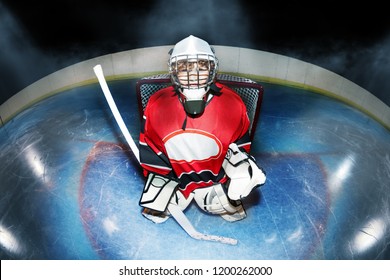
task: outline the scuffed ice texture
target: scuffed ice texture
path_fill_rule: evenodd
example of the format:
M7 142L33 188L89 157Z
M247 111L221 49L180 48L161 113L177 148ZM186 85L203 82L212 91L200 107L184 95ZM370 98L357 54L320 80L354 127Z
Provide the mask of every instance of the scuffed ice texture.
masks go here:
M306 91L264 83L265 94L252 152L267 174L267 183L244 201L248 217L242 221L230 223L217 216L207 215L192 204L185 213L196 229L203 233L230 237L239 240L235 246L212 242L196 240L188 236L172 218L161 224L154 224L143 217L138 203L144 181L141 171L116 125L99 86L95 84L70 90L44 100L27 109L0 128L0 259L390 259L390 132L359 111L335 100ZM137 143L140 124L135 93L135 80L123 80L109 84L120 111L133 137Z

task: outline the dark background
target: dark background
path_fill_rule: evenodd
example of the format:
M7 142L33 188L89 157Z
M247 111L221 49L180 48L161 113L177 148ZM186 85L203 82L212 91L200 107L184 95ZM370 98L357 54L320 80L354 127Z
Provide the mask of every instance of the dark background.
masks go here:
M390 106L390 17L384 2L380 5L372 1L346 6L340 2L324 2L314 1L304 6L298 2L231 0L186 0L94 1L58 0L50 3L39 1L0 0L0 104L25 87L51 73L72 64L101 55L137 48L165 45L172 45L191 34L206 40L211 44L250 48L289 56L318 65L343 76L373 93Z

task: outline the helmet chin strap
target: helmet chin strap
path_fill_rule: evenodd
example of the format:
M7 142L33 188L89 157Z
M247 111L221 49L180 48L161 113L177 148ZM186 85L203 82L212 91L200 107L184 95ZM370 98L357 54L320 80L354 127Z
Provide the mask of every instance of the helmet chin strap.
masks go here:
M181 102L186 113L185 118L182 125L182 130L186 129L187 122L187 118L188 116L192 117L196 117L202 115L206 106L210 102L213 97L215 93L219 96L219 88L214 86L214 84L211 85L213 86L207 88L203 90L202 98L197 100L191 99L190 100L186 99L186 95L183 93L183 89L178 87L176 87L177 94L180 101ZM188 106L191 105L195 105L190 103L192 102L196 102L197 101L201 103L201 109L194 113L193 106ZM208 92L210 88L213 88L212 93ZM188 94L188 90L186 93Z
M190 89L179 89L179 90L181 94L181 98L180 99L187 114L188 115L192 117L201 115L203 113L208 100L210 99L210 95L206 96L209 88L207 87L208 88Z

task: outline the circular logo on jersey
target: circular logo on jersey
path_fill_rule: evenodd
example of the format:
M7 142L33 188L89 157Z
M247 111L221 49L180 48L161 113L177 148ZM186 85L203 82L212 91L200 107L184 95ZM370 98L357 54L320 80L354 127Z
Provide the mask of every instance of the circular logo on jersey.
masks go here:
M163 139L168 156L171 160L176 161L184 161L188 162L195 161L202 161L217 158L221 155L222 151L222 143L213 135L207 132L201 130L191 129L186 129L173 132Z

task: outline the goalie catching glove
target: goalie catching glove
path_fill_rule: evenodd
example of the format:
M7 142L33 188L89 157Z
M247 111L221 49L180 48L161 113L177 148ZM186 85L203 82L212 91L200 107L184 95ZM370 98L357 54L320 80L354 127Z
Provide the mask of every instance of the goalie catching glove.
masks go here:
M230 144L224 160L222 166L226 174L230 179L227 184L228 190L228 197L233 200L238 200L244 198L249 195L252 190L257 187L264 184L266 179L266 175L262 169L258 167L254 159L246 153L241 151L235 143Z

